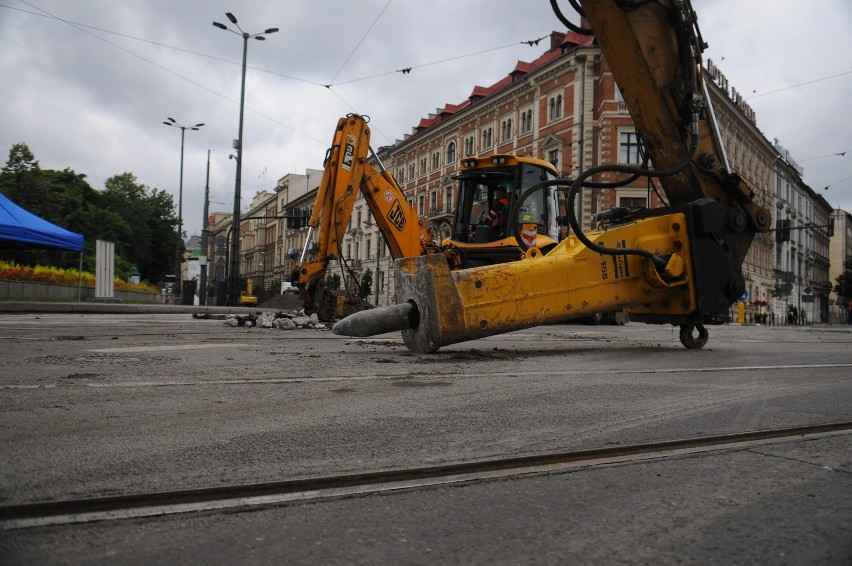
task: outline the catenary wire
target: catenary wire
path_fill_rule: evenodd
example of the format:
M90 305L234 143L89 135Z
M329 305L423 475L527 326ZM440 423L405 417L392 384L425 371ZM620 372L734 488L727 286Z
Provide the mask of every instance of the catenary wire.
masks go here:
M387 9L394 0L388 0L387 4L385 5L357 43L350 53L346 58L329 83L329 85L334 83L334 81L346 66L378 22Z
M20 1L41 13L1 4L0 8L5 8L61 22L104 42L164 71L227 101L238 104L235 100L130 50L88 30L93 30L182 52L234 65L242 65L240 63L190 50L134 36L68 20L51 13L24 0ZM445 63L525 44L532 46L537 44L542 38L533 40L517 42L409 67L340 82L326 84L263 68L247 65L249 69L313 85L326 87L330 91L355 113L359 111L342 97L338 92L334 92L331 87L380 77L397 73L407 74L413 69ZM327 144L310 135L250 107L246 105L246 110L288 129L321 145ZM388 140L393 139L374 125L372 129ZM377 17L370 29L379 21ZM389 6L390 2L385 7Z

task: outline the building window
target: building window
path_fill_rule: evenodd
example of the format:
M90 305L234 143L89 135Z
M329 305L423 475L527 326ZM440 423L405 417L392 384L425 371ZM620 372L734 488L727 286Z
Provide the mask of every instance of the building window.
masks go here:
M561 94L549 98L548 109L548 117L549 121L553 121L558 119L562 117L562 112L563 98Z
M639 164L641 159L640 154L640 145L637 134L634 132L621 132L619 139L619 164Z
M408 179L411 180L415 179L416 176L415 171L415 163L413 162L408 165Z
M559 149L555 149L548 151L548 162L550 163L558 170L560 169L559 160Z
M507 118L500 123L500 142L504 143L511 140L514 133L512 130L512 118Z
M493 132L491 127L482 130L482 144L481 146L483 150L491 148L493 143Z
M366 260L370 260L371 258L371 239L367 238L365 243L366 251Z
M418 199L418 213L421 217L425 215L425 198L422 194Z
M449 186L445 188L445 205L446 203L445 209L448 213L453 211L453 200L452 202L453 195L453 186Z
M455 164L456 160L456 145L454 141L451 141L447 146L446 154L447 152L446 162L448 166Z
M620 207L625 207L632 210L639 209L647 208L647 198L643 197L619 197L618 201Z
M624 100L623 95L619 87L615 84L615 99L619 106L619 111L627 111L626 104Z
M422 176L426 174L427 172L427 161L426 157L421 157L419 163L419 175Z
M433 191L430 195L430 214L434 215L438 212L437 197L437 191Z
M401 168L397 169L397 174L398 184L403 184L405 181L405 174L404 176L405 171L404 167L399 167Z
M440 167L440 151L435 151L432 153L431 160L431 170L434 171L439 169Z
M465 156L470 156L474 155L475 151L475 140L474 136L467 136L464 143L465 144L464 151Z
M507 142L511 140L513 136L513 131L512 118L507 119L502 121L501 126L501 142Z
M521 114L521 127L520 134L527 134L531 132L533 128L532 109L525 110Z

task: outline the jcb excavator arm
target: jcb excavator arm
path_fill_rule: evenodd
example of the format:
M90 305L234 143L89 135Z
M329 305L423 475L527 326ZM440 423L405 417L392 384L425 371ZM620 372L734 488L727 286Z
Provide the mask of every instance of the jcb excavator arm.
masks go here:
M617 165L592 166L572 181L547 181L529 190L571 185L567 198L572 234L546 253L531 247L520 262L450 272L442 255L397 260L397 307L385 312L360 313L337 323L335 333L360 336L400 329L407 347L418 352L432 352L444 345L620 308L628 309L632 320L681 325L681 341L687 348L701 348L709 336L703 325L727 321L730 306L745 290L741 267L755 233L769 229L770 214L753 201L753 192L728 166L703 79L700 54L704 47L689 0L582 0L582 8L625 99L652 168ZM605 229L586 233L574 213L575 200L591 177L605 172L647 176L660 181L669 200L668 206L613 219Z
M754 193L741 177L730 169L701 66L701 54L706 47L697 25L697 18L689 0L582 0L582 9L625 100L645 153L654 169L648 173L635 168L605 165L588 170L575 181L571 194L576 194L584 181L598 173L609 171L645 174L658 180L666 194L669 205L692 203L701 199L710 199L720 205L720 226L716 231L726 255L725 265L715 266L727 272L724 297L732 303L745 289L742 265L755 233L770 229L771 214L754 200ZM709 261L703 257L697 257L698 262ZM582 237L582 229L575 227ZM643 320L641 315L632 318Z
M715 118L711 100L702 74L701 53L706 47L697 26L696 16L688 0L582 0L583 10L622 94L646 153L656 171L680 169L675 173L658 177L670 204L688 203L703 198L711 198L724 205L739 207L746 215L750 224L748 232L767 231L770 223L768 212L753 201L753 192L739 176L731 171Z
M320 313L320 318L331 320L334 312L334 298L325 285L325 275L331 261L341 258L341 247L349 225L358 191L362 193L377 225L385 240L392 259L420 255L431 238L419 217L409 205L399 187L389 172L376 170L368 161L370 131L366 117L352 114L339 120L325 163L323 176L308 224L309 229L304 248L292 276L292 283L299 288L307 311ZM316 248L311 258L307 257L316 231Z

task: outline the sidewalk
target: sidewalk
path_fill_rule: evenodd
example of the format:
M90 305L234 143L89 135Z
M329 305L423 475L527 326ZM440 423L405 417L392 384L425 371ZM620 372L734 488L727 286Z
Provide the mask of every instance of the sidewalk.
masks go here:
M151 304L136 304L113 302L96 302L92 301L78 302L49 302L27 301L0 301L0 313L10 314L41 313L47 312L56 313L105 314L245 314L259 312L275 312L282 309L258 306L252 307L204 306Z

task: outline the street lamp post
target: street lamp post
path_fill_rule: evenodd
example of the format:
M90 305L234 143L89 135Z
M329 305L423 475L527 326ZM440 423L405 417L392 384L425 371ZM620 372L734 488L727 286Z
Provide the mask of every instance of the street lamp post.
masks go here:
M230 242L228 284L228 296L230 305L236 305L239 292L239 240L240 218L241 181L242 167L242 145L244 114L245 84L248 39L253 38L259 40L265 40L264 34L269 34L277 32L279 28L269 28L260 33L250 34L243 31L237 23L237 18L229 11L226 15L228 19L239 31L235 31L224 24L217 22L212 22L215 27L240 35L243 39L243 48L238 137L235 143L236 156L236 173L232 222L232 241Z
M178 210L178 223L175 256L175 283L174 294L177 295L181 292L181 269L182 217L182 196L184 161L184 152L185 132L187 129L194 130L198 130L205 124L201 123L191 126L183 126L176 122L174 118L167 117L166 121L162 121L165 125L179 128L181 132L180 174L179 181Z

